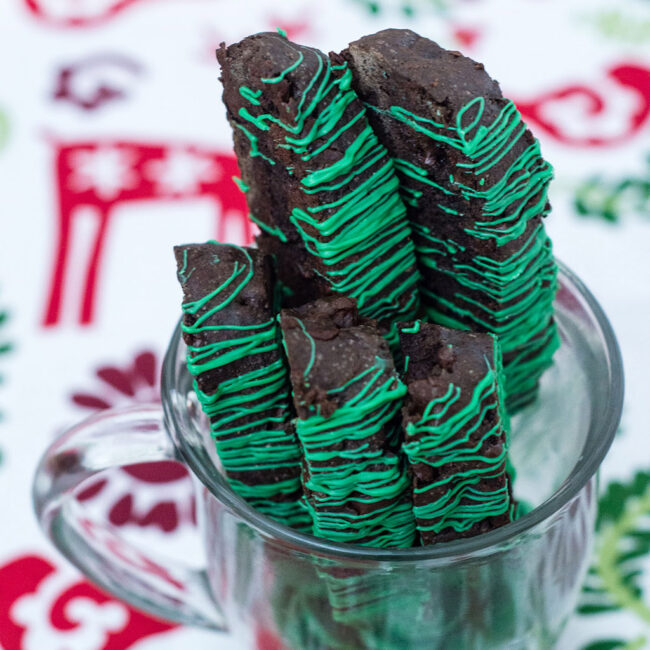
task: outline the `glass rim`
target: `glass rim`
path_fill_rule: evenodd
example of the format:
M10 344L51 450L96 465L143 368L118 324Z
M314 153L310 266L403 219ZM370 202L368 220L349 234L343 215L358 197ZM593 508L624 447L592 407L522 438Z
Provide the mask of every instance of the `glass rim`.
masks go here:
M296 551L356 560L375 561L397 561L456 560L461 556L476 555L507 543L539 525L563 507L581 491L600 466L610 447L619 424L623 405L624 385L623 365L619 346L612 327L602 308L587 287L566 265L557 260L560 277L569 281L585 301L603 335L609 366L609 400L602 421L591 422L585 441L595 443L584 448L570 474L547 500L522 517L499 528L476 536L424 547L398 548L379 548L334 542L301 532L274 521L253 508L232 490L221 473L205 467L185 440L170 397L171 389L175 388L175 363L181 338L181 320L177 323L163 362L161 392L166 425L180 457L212 495L258 532L275 541L289 545Z

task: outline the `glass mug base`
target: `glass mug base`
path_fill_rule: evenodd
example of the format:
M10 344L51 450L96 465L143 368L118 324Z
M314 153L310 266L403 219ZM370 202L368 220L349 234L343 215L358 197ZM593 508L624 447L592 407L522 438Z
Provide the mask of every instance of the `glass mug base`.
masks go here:
M590 558L597 498L595 474L615 434L622 408L623 374L619 349L607 319L589 291L562 265L555 313L562 341L553 366L543 377L538 400L512 418L512 460L517 472L515 495L533 508L529 513L509 525L480 536L424 548L383 550L333 543L291 530L262 516L231 491L223 478L205 420L199 409L185 365L185 349L177 326L163 364L162 411L154 405L100 413L66 433L46 451L34 480L34 504L43 529L63 554L97 583L133 605L166 619L228 632L239 639L242 648L301 650L407 650L416 648L473 650L551 648L571 613ZM73 495L82 483L107 468L171 458L184 463L195 476L207 565L204 571L193 570L131 545L105 523L91 520Z

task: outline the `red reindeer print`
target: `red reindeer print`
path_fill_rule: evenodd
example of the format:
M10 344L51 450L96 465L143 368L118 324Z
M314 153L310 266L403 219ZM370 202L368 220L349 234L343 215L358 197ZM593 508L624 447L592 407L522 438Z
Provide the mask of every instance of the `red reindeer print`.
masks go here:
M569 85L543 94L532 100L516 102L523 117L535 128L563 144L575 147L603 147L617 145L630 139L642 132L650 116L650 68L634 63L623 63L610 67L606 73L608 81L621 91L631 93L635 98L636 107L632 107L628 112L624 123L617 133L598 133L602 128L601 122L610 115L620 111L613 107L613 93L580 84ZM571 134L564 124L557 121L549 112L550 105L560 103L566 104L582 100L583 117L579 120L572 117L571 122L589 125L594 134L580 136Z
M97 221L95 236L91 244L84 276L78 316L79 323L85 326L93 322L98 280L110 220L116 207L139 201L184 201L207 197L214 201L216 216L215 236L224 242L229 225L239 226L244 244L250 243L253 235L252 225L248 219L245 198L232 180L239 172L235 157L231 152L216 151L188 144L156 144L111 140L68 144L56 143L55 170L58 196L57 231L49 291L43 321L45 327L58 324L65 290L64 281L78 208L91 207Z
M128 93L127 89L135 77L141 75L143 71L141 65L132 59L118 54L98 54L61 67L57 75L55 86L52 97L55 101L67 103L86 112L94 111L113 101L125 99Z
M131 647L138 641L174 629L175 625L154 619L107 595L67 566L57 567L50 561L38 555L28 554L17 558L0 567L0 646L5 650L124 650Z
M135 464L107 474L86 486L77 496L78 500L90 502L100 507L111 524L117 526L134 525L145 528L154 528L168 534L176 531L182 526L193 526L195 522L195 504L193 487L187 471L182 465L172 462ZM72 402L88 413L124 404L146 403L160 400L159 367L158 357L153 351L145 350L136 354L131 362L123 365L100 365L95 372L99 387L92 391L76 391L71 396Z

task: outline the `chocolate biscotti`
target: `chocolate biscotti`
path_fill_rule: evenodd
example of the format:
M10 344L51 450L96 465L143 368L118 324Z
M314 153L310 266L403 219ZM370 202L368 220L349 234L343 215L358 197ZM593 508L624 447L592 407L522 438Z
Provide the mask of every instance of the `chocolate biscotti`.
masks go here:
M261 512L287 525L303 529L310 529L310 518L301 503L300 452L293 428L290 389L275 313L274 276L270 258L259 251L233 245L209 243L175 247L179 281L184 293L182 333L187 346L187 367L195 379L195 387L199 401L210 421L211 433L226 475L233 490Z
M399 176L402 196L406 203L422 279L422 300L428 319L446 326L498 334L503 351L508 408L514 410L534 399L539 377L550 364L559 342L553 318L553 302L556 289L556 267L541 218L550 210L546 193L553 171L541 155L538 143L526 127L513 103L503 97L498 84L488 76L482 65L410 31L390 29L360 39L342 53L353 73L353 86L368 108L368 120L391 156Z
M403 409L404 437L403 450L408 460L412 480L414 513L421 543L425 545L478 535L513 521L515 508L506 463L508 444L508 422L501 394L501 356L497 341L494 335L454 330L417 321L400 327L400 342L405 358L405 380L408 392Z
M513 105L479 64L406 30L389 30L358 40L338 56L290 42L283 33L259 33L218 51L227 110L251 219L260 226L256 250L213 243L177 247L178 274L184 293L182 332L188 347L188 364L226 476L234 490L262 512L287 525L330 541L388 548L434 544L477 535L511 522L516 517L508 455L509 415L535 398L539 380L559 343L553 313L557 271L542 219L550 209L546 192L553 173ZM366 582L364 570L335 571L325 561L317 573L326 580L336 620L358 627L369 608L382 608L375 595L389 596L382 581Z
M236 151L251 215L264 231L258 242L261 248L275 253L285 247L295 261L288 269L280 262L281 281L303 299L338 293L355 298L361 314L394 329L394 321L414 318L419 307L418 274L409 227L393 164L368 122L365 108L352 89L352 76L346 62L334 54L331 58L316 49L294 44L278 33L262 33L245 38L240 42L218 51L224 89L223 97L234 134Z
M400 408L406 389L396 373L389 349L373 321L359 316L353 301L345 297L333 297L281 312L281 324L290 366L290 375L297 414L296 430L303 453L303 480L306 504L314 523L314 534L335 541L383 547L407 547L413 545L415 528L405 464L399 452L400 438Z

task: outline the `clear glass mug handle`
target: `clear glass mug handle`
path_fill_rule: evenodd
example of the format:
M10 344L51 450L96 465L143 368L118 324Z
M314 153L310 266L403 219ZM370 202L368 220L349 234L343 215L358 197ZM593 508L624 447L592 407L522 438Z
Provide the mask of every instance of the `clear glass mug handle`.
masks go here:
M142 610L171 621L223 631L227 629L225 618L210 594L206 572L158 558L148 550L137 547L120 535L107 523L90 519L74 496L75 490L84 482L104 470L138 463L175 460L181 462L166 431L161 405L148 405L106 410L85 420L62 435L48 449L41 460L34 479L33 492L34 507L41 527L63 555L96 583L119 598Z

